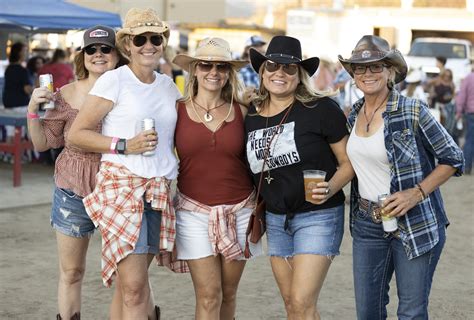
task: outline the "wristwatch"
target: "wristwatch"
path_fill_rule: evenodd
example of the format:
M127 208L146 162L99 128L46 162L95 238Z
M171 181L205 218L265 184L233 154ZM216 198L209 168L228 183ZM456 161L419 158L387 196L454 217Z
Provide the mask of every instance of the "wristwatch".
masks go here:
M116 144L115 149L118 154L125 154L126 146L126 139L122 139L122 138L118 140Z

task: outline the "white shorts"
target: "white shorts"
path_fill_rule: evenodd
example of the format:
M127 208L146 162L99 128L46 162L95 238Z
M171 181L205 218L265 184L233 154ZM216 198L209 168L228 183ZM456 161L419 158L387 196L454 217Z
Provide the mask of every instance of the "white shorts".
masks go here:
M176 214L176 244L178 259L183 260L190 260L203 258L213 255L212 247L209 239L208 228L209 215L201 213L181 210L178 210ZM245 235L252 208L243 208L236 213L237 240L243 252L245 246ZM250 243L250 250L253 258L263 254L262 241L256 244ZM246 260L243 256L238 260Z

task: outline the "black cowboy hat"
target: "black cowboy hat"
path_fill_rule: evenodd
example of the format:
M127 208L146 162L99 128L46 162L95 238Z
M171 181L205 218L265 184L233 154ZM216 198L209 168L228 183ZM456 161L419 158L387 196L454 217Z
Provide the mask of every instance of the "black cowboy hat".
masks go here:
M313 57L302 61L302 54L300 40L287 36L274 36L271 40L266 51L265 55L252 48L249 50L251 64L254 70L258 73L262 63L268 60L282 64L298 64L311 76L315 73L319 65L319 58Z
M393 67L396 73L395 82L398 83L405 79L408 70L406 61L401 53L396 49L391 49L389 43L384 39L380 37L372 35L364 35L358 42L352 53L351 57L348 59L344 59L340 54L338 57L339 61L349 74L354 77L353 70L352 72L351 64L364 64L373 62L382 61Z

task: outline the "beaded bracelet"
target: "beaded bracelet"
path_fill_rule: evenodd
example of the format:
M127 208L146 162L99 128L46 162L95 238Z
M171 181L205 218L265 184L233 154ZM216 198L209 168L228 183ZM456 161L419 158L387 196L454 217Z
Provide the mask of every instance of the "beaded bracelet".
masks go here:
M422 201L426 199L427 197L426 193L425 193L420 184L417 183L416 186L416 188L420 191L422 199Z
M27 119L38 119L40 118L38 114L37 113L33 113L27 112Z

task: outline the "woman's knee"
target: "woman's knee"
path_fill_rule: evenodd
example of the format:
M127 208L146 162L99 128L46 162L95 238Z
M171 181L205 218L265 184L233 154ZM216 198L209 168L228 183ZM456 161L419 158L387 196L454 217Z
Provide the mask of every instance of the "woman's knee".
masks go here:
M315 301L314 301L308 297L296 296L295 296L291 298L290 305L290 309L293 314L302 316L307 314L309 313L313 313L316 307L316 305Z
M124 304L128 307L139 305L145 303L147 303L149 295L149 291L148 282L138 281L131 282L127 282L122 279L121 284L121 291Z
M198 303L207 310L212 310L220 306L223 298L223 294L220 288L212 286L210 286L206 288L201 288L201 289L197 291L197 295Z
M73 285L81 282L84 276L85 271L85 267L72 267L70 268L61 268L60 276L62 281L67 284L69 285Z

